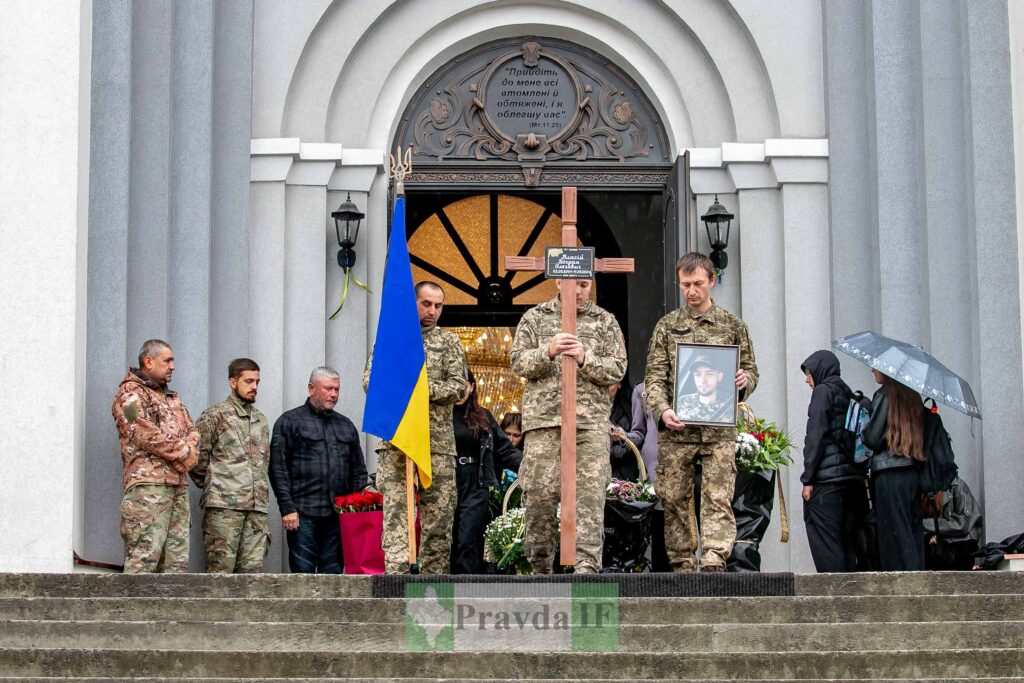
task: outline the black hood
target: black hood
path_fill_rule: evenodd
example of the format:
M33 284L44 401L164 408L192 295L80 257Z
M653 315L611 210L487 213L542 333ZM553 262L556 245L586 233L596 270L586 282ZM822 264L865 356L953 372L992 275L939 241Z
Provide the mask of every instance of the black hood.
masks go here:
M809 372L815 384L818 385L833 377L840 378L840 364L837 357L833 352L826 350L819 350L810 355L801 366L801 370L806 373Z

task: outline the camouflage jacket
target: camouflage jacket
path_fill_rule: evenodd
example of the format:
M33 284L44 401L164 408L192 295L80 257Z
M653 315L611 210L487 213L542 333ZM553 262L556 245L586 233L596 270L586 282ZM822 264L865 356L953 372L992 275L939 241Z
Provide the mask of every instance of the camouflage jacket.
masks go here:
M527 379L522 400L523 431L561 425L561 359L548 357L548 343L555 334L561 331L561 303L557 297L527 311L518 325L510 353L512 371ZM615 317L591 301L587 301L577 312L577 335L585 349L584 364L577 369L577 393L576 412L578 429L607 430L611 407L608 387L622 379L627 369L627 356L622 334Z
M198 445L199 433L177 393L158 384L131 368L121 382L112 406L112 413L119 436L123 467L123 483L125 491L137 484L187 485L187 475L175 471L170 463L185 459Z
M667 430L660 419L664 411L672 408L676 368L676 343L694 343L724 345L738 345L740 350L739 367L746 372L748 383L746 390L740 393L740 400L744 399L755 390L759 375L747 327L741 319L713 303L711 307L704 315L695 315L686 305L664 316L656 325L649 345L645 377L645 386L653 415L659 424L659 440L689 443L707 443L736 440L736 428L688 426L679 431Z
M225 400L205 410L196 423L200 434L198 462L189 474L196 485L203 489L201 503L202 507L267 512L269 488L268 464L269 460L269 423L260 410L232 395Z
M453 423L453 407L465 392L468 386L466 361L459 337L432 325L428 327L422 327L429 395L430 447L432 455L456 455ZM371 352L364 369L363 378L363 389L367 390L373 357ZM381 442L384 449L389 446L388 442Z

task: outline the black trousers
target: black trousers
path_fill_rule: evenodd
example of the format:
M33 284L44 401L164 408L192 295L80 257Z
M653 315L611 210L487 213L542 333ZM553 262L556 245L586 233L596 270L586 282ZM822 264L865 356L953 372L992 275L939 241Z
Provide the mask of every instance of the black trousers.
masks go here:
M656 509L652 511L651 522L651 558L652 562L651 567L651 572L671 572L672 568L667 553L665 541L665 517L664 510Z
M919 504L919 488L917 467L907 466L872 472L880 566L883 571L915 571L924 569L924 547L925 539Z
M484 548L484 531L489 520L488 489L480 485L479 468L479 461L456 466L457 501L453 524L452 539L452 549L450 569L452 574L481 574L484 570L483 552Z
M830 483L813 484L811 499L804 502L803 511L810 549L818 573L850 572L857 568L856 550L857 546L856 531L867 515L867 498L864 480L852 480Z
M289 554L289 565L291 573L343 574L343 565L341 557L341 538L338 514L324 516L310 516L299 512L299 529L286 532Z

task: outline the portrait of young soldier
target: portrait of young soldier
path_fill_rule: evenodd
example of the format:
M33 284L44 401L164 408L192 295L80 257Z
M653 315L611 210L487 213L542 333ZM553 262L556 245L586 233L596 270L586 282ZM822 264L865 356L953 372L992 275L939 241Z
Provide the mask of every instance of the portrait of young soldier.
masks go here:
M680 420L692 422L700 422L731 423L734 418L734 404L732 386L721 386L726 374L713 363L708 354L697 355L690 365L689 374L692 378L695 392L678 396L676 406L676 413ZM682 382L678 386L686 386Z

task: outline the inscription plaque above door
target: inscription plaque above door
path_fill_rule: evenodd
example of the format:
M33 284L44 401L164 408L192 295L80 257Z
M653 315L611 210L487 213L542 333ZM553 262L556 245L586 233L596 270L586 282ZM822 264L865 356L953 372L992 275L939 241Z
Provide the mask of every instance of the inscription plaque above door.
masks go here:
M488 162L491 181L504 182L502 166L510 171L517 170L521 185L537 186L550 163L602 165L606 174L612 165L636 176L644 167L661 166L671 161L665 132L654 107L632 79L600 55L578 45L557 39L526 37L491 42L459 56L433 73L417 92L402 118L395 142L413 150L413 183L426 180L440 181L445 168L450 168L448 182L459 182L458 174L470 163Z

